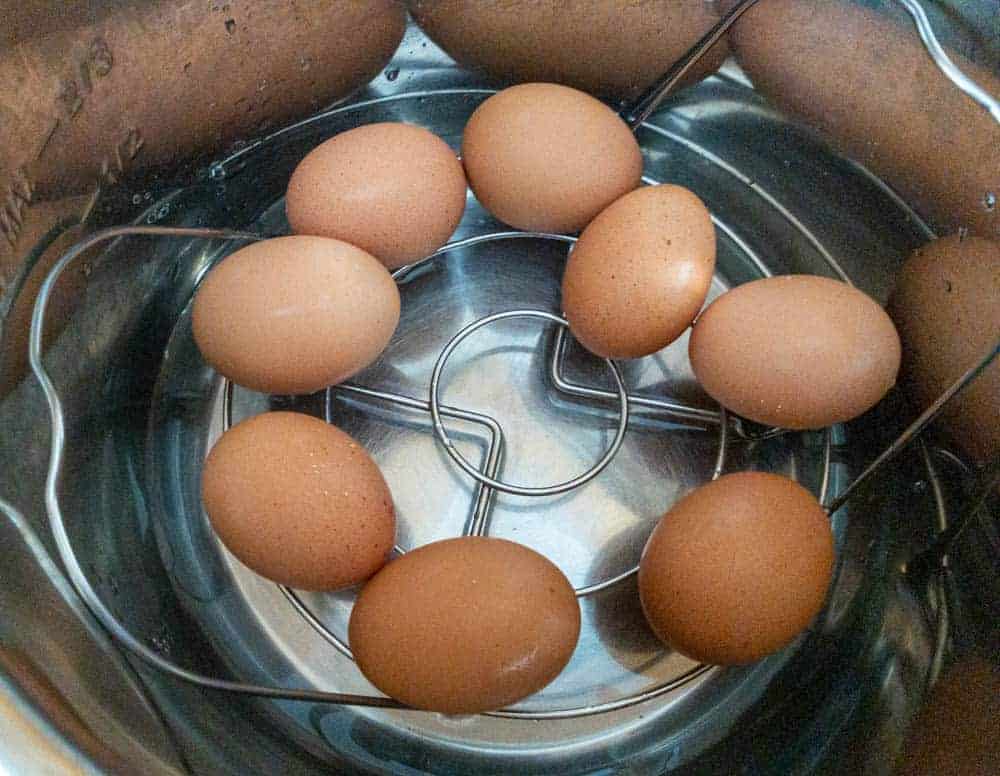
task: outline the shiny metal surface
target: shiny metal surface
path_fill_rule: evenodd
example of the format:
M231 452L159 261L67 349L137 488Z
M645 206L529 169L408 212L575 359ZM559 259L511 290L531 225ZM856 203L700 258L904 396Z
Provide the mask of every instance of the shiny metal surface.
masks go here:
M142 680L129 668L121 695L102 698L100 690L117 666L105 656L114 647L64 577L45 544L22 513L11 503L0 497L0 545L9 551L20 551L31 560L39 578L27 576L17 579L7 576L18 567L7 566L0 578L0 689L0 774L28 774L32 764L52 763L53 773L67 771L92 774L127 760L146 762L149 774L171 773L183 762L169 736L164 735L157 712L137 690ZM46 612L47 642L30 640L35 633L27 608ZM60 640L76 645L70 652L60 648ZM124 726L115 716L128 718L131 722ZM66 725L67 719L79 724Z
M513 485L481 472L469 462L457 449L442 420L440 401L440 387L444 369L453 352L471 335L483 327L500 321L529 318L554 323L564 331L569 325L563 317L544 310L521 309L504 311L492 314L466 325L448 341L435 362L430 381L429 400L435 434L447 453L460 468L480 483L503 493L518 496L540 497L562 495L585 485L601 473L614 458L620 449L628 427L629 413L629 397L621 370L617 364L609 358L604 359L614 380L619 406L618 424L609 446L597 462L582 474L554 485L534 486Z
M466 720L438 720L428 728L413 727L403 711L388 719L285 704L249 704L142 675L143 690L117 678L131 670L88 622L84 608L48 591L68 587L55 564L39 565L15 532L0 544L0 640L37 646L40 663L60 676L59 685L107 740L148 772L244 773L311 773L338 769L404 772L468 772L502 762L531 770L730 773L736 768L758 772L885 773L924 686L940 632L929 626L921 602L899 578L900 564L927 543L942 503L961 504L961 468L935 451L944 477L927 488L925 469L902 456L889 479L868 492L838 529L841 569L825 617L791 655L754 677L716 676L637 713L621 714L608 726L534 731L532 743L512 754L512 727L483 745ZM165 458L190 481L198 459L220 424L219 385L181 344L186 338L183 310L201 273L219 257L219 245L119 244L87 265L90 284L85 306L46 358L67 401L67 473L60 484L72 534L98 591L144 642L185 665L290 683L302 678L291 652L316 633L285 599L240 577L231 560L193 565L221 554L197 524L176 526L153 517L200 514L190 492L167 488L151 463ZM895 265L926 235L920 223L888 189L778 116L746 89L736 70L671 100L642 134L648 174L692 186L711 202L734 281L798 268L845 277L884 299ZM179 192L124 191L121 200L139 199L131 214L148 223L283 227L273 205L292 166L318 140L351 124L342 114L332 114L235 151ZM410 32L388 73L370 86L368 98L418 90L414 103L376 104L372 115L455 126L479 94L474 77L453 68L417 31ZM24 511L20 532L49 547L40 493L48 431L41 396L33 384L0 401L0 486ZM472 304L493 312L521 293L518 277L535 278L532 251L492 251L482 245L434 279L417 270L414 281L428 285L428 297L444 286L450 314L429 303L415 310L410 324L422 334L444 316L452 334ZM800 476L816 469L816 458L832 457L834 491L887 441L873 427L893 427L892 401L869 422L841 430L825 453L820 439L744 442L730 434L734 468L760 461L779 468L802 456ZM372 397L330 395L300 408L371 432L384 454L403 443L435 463L426 409L414 408L412 418L371 411ZM590 610L587 618L625 664L616 666L621 675L643 670L643 626L626 582ZM412 513L442 515L437 526L413 524L404 538L417 543L466 526L477 494L466 487L460 508L421 487L421 476L396 460L394 470ZM698 409L699 396L675 353L637 370L636 390ZM667 463L685 485L712 475L718 463L698 443L704 423L676 422L683 446L645 464ZM604 392L600 373L569 348L565 379ZM490 428L472 423L458 440L468 455L488 455ZM162 436L149 435L153 382L173 373L172 392L157 394L154 417L174 419ZM637 525L602 563L614 571L641 542ZM933 22L984 18L991 1L961 5ZM492 289L473 304L456 292L469 270ZM351 666L324 658L307 679L332 683ZM344 624L341 602L307 601L332 628ZM298 618L283 643L263 620L290 612ZM421 380L386 372L384 385L402 395ZM496 227L473 208L459 234ZM237 412L253 412L267 405L259 397L241 395ZM173 733L176 749L143 704L158 710ZM514 331L519 345L538 345L537 331ZM469 378L450 388L446 399L465 398ZM222 613L207 629L211 642L201 638L202 618ZM551 272L561 256L543 251L542 262ZM660 433L659 421L646 421L646 436ZM594 440L609 429L594 422ZM120 223L122 209L105 214Z

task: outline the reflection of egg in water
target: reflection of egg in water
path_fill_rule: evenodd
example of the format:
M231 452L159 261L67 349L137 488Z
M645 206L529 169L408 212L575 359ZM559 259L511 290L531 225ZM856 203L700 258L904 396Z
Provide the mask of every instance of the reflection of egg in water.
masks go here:
M913 720L892 776L996 776L1000 763L1000 753L998 749L997 726L1000 719L1000 669L994 652L993 660L968 652L948 669L924 701L924 707Z
M573 335L587 348L602 357L633 358L649 355L669 345L686 330L702 306L711 285L716 259L715 231L708 210L697 196L680 186L666 184L641 188L625 195L607 207L586 227L568 259L562 282L562 304Z
M234 252L210 271L197 290L193 311L193 335L202 354L219 372L240 385L263 393L308 394L346 379L374 361L388 344L400 317L399 289L384 266L366 252L339 240L308 236L289 236L260 241Z
M471 116L463 132L462 155L469 182L480 203L498 219L519 229L563 233L579 231L608 204L639 185L642 169L641 150L628 127L615 112L589 94L568 87L546 83L526 83L507 88L484 101Z
M520 544L497 538L469 536L435 542L411 551L388 564L364 586L354 606L349 625L349 643L361 671L378 689L410 706L453 714L467 714L499 709L540 690L558 675L573 654L580 631L580 611L572 586L556 566L540 554Z
M459 223L465 207L467 188L463 166L445 142L425 129L410 124L389 122L366 125L338 134L311 151L297 166L288 185L285 211L294 232L332 237L357 245L378 258L389 268L396 268L428 256L447 241Z
M666 513L650 537L640 561L639 593L647 621L661 640L684 655L706 663L727 665L753 662L787 645L810 624L824 603L832 575L834 560L834 545L828 517L818 502L804 487L785 477L759 471L726 475L692 491Z
M341 430L311 416L293 412L267 412L242 421L224 433L206 458L202 476L202 498L212 526L224 545L249 568L275 582L306 590L334 590L359 583L381 568L394 544L395 518L391 494L377 466L362 446Z

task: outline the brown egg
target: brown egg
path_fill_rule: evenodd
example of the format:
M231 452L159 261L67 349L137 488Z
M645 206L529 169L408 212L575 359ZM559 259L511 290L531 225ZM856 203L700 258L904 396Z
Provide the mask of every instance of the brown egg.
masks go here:
M783 114L823 135L833 146L885 181L936 228L953 232L964 227L981 236L1000 238L1000 208L990 204L992 197L1000 196L1000 128L988 112L962 92L929 56L907 13L894 19L884 11L898 3L846 2L842 0L768 0L756 3L728 32L738 62L760 95ZM956 68L993 98L1000 99L1000 77L994 53L982 57L979 65L962 55L979 46L963 45L958 49L943 49ZM997 2L985 5L988 22L983 32L996 43ZM942 36L943 43L958 42L959 37ZM900 77L885 77L889 69ZM972 4L962 3L950 7L967 7Z
M965 656L948 670L930 694L924 707L915 719L902 748L893 776L995 776L1000 770L1000 738L997 733L1000 722L1000 666L994 653L993 662L975 655Z
M297 233L335 237L363 248L392 269L426 258L447 241L459 223L465 207L467 187L462 164L446 143L426 129L403 123L375 123L340 133L317 147L300 162L290 179L286 199L286 213L292 229Z
M808 625L823 606L834 567L834 546L828 518L820 505L806 489L786 477L757 471L726 475L691 492L666 513L650 537L640 560L639 589L642 606L649 624L660 639L679 652L701 662L723 665L751 663L787 645Z
M395 516L391 495L380 471L365 449L346 433L316 418L295 412L268 412L245 420L224 433L207 456L202 473L202 499L211 524L221 541L240 561L260 575L278 583L306 590L334 590L359 583L381 568L394 544Z
M583 92L557 84L531 83L508 88L487 99L471 116L463 134L462 155L468 179L478 199L496 218L519 229L563 233L579 231L610 203L639 185L643 162L638 144L626 124L609 107Z
M546 558L522 545L496 538L464 537L431 543L410 552L385 566L362 590L354 606L349 625L349 643L361 671L378 689L410 706L453 714L475 713L501 708L540 690L559 674L573 653L580 631L580 611L573 589L563 574Z
M730 410L759 423L794 429L817 429L854 418L874 406L894 384L900 361L900 340L891 319L877 303L862 292L842 282L818 276L789 275L748 282L720 296L696 319L689 344L689 356L695 375L707 393Z
M287 236L254 243L228 256L206 276L197 292L193 310L193 336L204 357L219 372L242 386L261 392L289 394L311 393L346 379L376 360L389 341L399 320L400 304L398 289L385 267L369 254L349 244L329 238L306 236Z
M708 210L697 196L683 187L669 184L642 188L627 194L608 206L586 227L568 259L562 282L562 305L573 335L589 350L603 357L634 358L649 355L670 344L686 330L706 299L715 267L715 233Z
M899 271L895 290L889 302L889 311L898 328L903 348L901 385L919 410L925 409L969 368L975 364L1000 334L1000 242L970 236L963 239L955 235L939 239L916 251ZM985 462L1000 454L1000 360L995 360L977 379L948 403L936 422L965 454L977 462Z
M636 97L706 33L720 18L710 2L703 0L672 0L665 2L626 0L564 0L555 3L530 0L409 0L408 6L416 22L438 45L463 66L478 69L503 82L548 81L560 83L617 100ZM682 78L682 87L700 81L719 68L729 53L725 36Z

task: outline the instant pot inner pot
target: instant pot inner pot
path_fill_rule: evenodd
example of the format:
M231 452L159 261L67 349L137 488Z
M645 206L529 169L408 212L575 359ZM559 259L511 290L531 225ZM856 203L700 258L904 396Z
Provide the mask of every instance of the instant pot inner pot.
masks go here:
M486 491L457 468L436 441L426 403L431 370L444 344L466 324L492 313L529 307L559 313L559 282L569 245L533 237L484 241L450 251L399 277L403 318L383 357L347 385L310 397L265 396L227 385L204 363L191 337L190 300L199 278L237 245L195 240L132 238L116 243L92 269L82 336L109 336L108 375L99 396L82 396L54 369L71 418L63 496L73 538L100 594L130 627L174 660L212 660L197 651L210 649L236 678L249 683L373 694L346 651L346 629L353 593L307 594L282 589L245 569L215 539L200 504L199 481L203 457L227 424L270 408L291 408L325 418L363 442L385 474L397 506L403 550L471 530L479 517L489 534L528 544L554 561L579 590L634 568L658 517L686 491L710 478L719 456L719 424L680 420L657 404L665 399L717 413L690 373L685 337L654 356L622 365L629 393L637 398L622 449L598 478L564 495L534 499ZM702 772L726 772L741 745L749 757L811 757L815 725L836 725L856 713L866 653L876 650L886 571L886 501L875 498L844 508L833 518L840 560L828 607L812 628L785 651L748 668L704 669L659 644L643 622L633 576L581 599L584 629L570 665L550 686L516 707L530 719L490 715L457 718L429 713L261 700L254 711L314 754L362 769L442 772L591 772L631 763L638 774L696 762ZM681 95L639 132L647 183L674 182L696 191L714 214L719 262L710 300L733 285L771 274L798 272L848 279L883 300L891 271L927 234L901 201L863 170L833 155L811 135L774 114L744 83L718 76ZM572 386L613 391L605 365L539 320L510 320L479 330L453 353L442 386L442 403L455 411L444 419L460 451L474 466L521 485L546 485L571 478L590 468L611 442L618 424L616 402L582 396ZM329 111L213 164L204 180L150 206L144 224L232 226L270 235L287 232L282 193L295 163L321 140L357 125L400 120L424 126L458 149L464 122L489 91L461 88L383 97ZM725 470L761 469L791 475L813 491L837 494L883 441L863 419L853 426L764 438L728 431ZM506 231L471 198L454 241ZM65 345L56 346L48 362L71 359ZM227 700L208 692L209 707Z

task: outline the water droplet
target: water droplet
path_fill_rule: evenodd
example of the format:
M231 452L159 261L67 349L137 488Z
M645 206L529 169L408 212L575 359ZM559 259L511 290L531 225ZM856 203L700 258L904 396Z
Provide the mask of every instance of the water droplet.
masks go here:
M928 485L925 480L918 480L913 483L913 489L914 493L920 494L926 491Z
M391 82L396 80L398 77L400 72L399 68L391 68L385 71L386 79Z
M142 201L142 195L138 194L134 194L132 198L132 204L137 205L141 203Z
M983 204L986 210L992 212L997 207L997 197L995 193L991 191L987 191L984 196L983 200Z
M153 648L162 655L169 655L172 650L171 638L167 632L162 631L151 637L150 641Z

